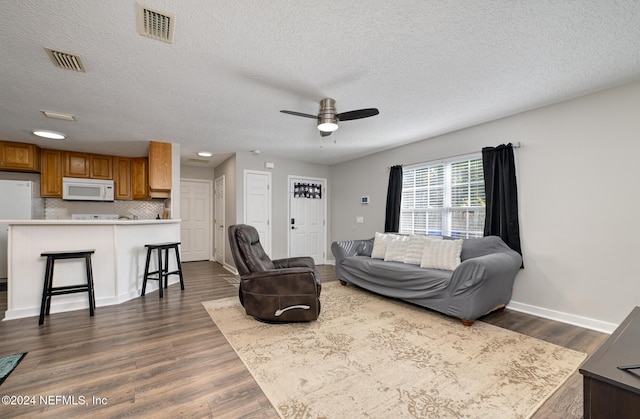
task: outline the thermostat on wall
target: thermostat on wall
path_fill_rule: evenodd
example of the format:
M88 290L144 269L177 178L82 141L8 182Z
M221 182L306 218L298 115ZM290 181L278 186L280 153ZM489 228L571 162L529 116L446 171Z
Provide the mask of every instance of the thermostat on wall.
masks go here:
M369 196L362 196L361 199L361 204L369 204Z

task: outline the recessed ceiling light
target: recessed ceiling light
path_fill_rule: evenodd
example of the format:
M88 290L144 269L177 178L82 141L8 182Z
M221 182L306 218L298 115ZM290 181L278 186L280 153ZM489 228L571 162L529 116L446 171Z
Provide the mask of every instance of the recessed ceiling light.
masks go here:
M211 157L213 153L205 151L197 152L198 156L205 157Z
M66 135L62 134L62 133L46 130L36 130L32 131L32 133L37 136L45 138L52 139L61 140L66 138Z

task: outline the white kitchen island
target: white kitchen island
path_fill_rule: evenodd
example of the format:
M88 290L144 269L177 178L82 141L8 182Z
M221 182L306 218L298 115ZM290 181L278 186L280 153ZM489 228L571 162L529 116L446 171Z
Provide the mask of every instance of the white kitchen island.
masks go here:
M45 251L57 251L95 249L92 262L96 301L96 307L118 304L139 297L143 279L146 256L145 244L180 241L180 220L8 220L8 278L7 309L4 320L8 320L39 315L41 302L46 258L39 256ZM55 264L53 286L72 285L86 283L83 260L57 260ZM88 298L86 293L54 296L51 301L51 313L83 309L88 309ZM158 298L157 294L147 295L158 288L158 281L148 281L146 298ZM170 251L170 271L175 269L175 258ZM169 284L180 282L176 274L169 277ZM156 256L154 251L151 270L156 270Z

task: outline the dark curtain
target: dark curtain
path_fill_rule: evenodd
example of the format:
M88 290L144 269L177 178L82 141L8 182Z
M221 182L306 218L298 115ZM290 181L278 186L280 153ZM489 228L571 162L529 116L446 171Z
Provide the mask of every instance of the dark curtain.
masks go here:
M486 211L484 236L492 235L501 237L509 247L521 254L521 249L519 227L516 176L513 148L510 142L509 144L495 147L486 147L482 149L486 202Z
M386 213L385 220L385 232L399 232L400 214L403 177L402 165L391 166L390 170L387 197Z

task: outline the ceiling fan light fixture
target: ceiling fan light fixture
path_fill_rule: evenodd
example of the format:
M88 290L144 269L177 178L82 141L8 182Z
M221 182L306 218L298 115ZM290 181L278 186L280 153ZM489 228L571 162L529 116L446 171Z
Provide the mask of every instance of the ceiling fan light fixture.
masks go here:
M333 132L337 130L338 128L337 119L335 118L331 118L333 119L320 119L317 126L320 131L325 132Z

